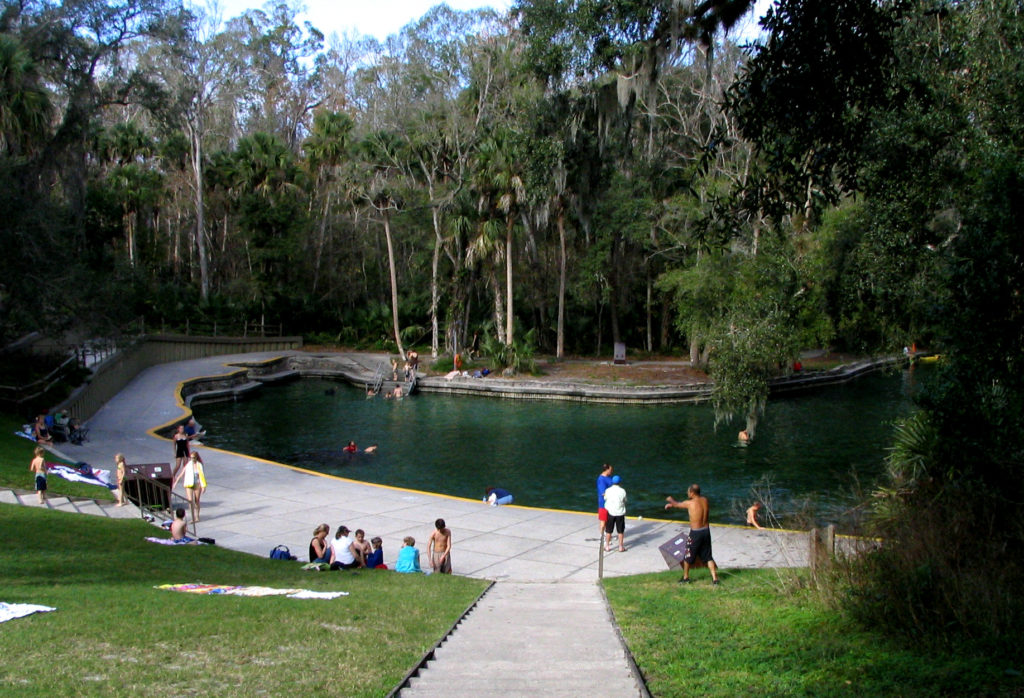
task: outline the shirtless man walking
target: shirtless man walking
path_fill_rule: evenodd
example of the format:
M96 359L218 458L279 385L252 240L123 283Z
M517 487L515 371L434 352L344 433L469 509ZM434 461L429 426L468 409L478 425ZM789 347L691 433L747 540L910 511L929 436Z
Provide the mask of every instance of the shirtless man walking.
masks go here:
M428 554L431 560L433 571L445 574L452 574L450 550L452 545L452 535L450 530L446 527L444 519L438 518L435 523L435 529L430 535L428 541Z
M715 585L719 583L716 564L713 559L709 520L709 506L707 498L701 495L699 484L692 484L688 489L688 499L684 501L677 501L672 496L667 497L666 509L678 508L687 510L691 527L687 549L683 562L683 576L679 583L690 583L689 575L690 566L696 556L705 561L710 571Z

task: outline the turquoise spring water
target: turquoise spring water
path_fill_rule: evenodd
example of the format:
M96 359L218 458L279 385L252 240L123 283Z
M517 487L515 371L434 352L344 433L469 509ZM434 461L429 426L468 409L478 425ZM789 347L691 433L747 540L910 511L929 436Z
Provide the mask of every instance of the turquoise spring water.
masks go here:
M197 406L196 417L207 431L205 444L357 480L478 499L489 485L512 490L517 504L583 511L596 509L595 479L603 462L613 463L628 494L628 514L663 518L665 496L683 497L690 482L698 482L713 504L712 519L718 522L741 522L755 484L769 480L773 511L782 518L802 514L821 522L847 523L859 499L852 491L870 489L881 472L894 420L912 411L911 394L922 376L920 367L916 374L906 371L871 374L853 382L771 400L753 443L745 447L737 443L738 422L715 429L712 409L706 405L601 405L420 394L398 401L366 399L362 391L342 383L312 378L264 388L253 400ZM352 438L361 448L377 444L376 454L344 455L340 449Z

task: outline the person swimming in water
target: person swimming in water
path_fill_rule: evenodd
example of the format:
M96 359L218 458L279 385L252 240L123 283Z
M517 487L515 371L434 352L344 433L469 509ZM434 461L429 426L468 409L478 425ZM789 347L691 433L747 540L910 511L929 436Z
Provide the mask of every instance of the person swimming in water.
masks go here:
M350 440L346 446L342 449L344 453L350 454L354 454L360 452L355 442ZM378 446L376 445L372 445L363 450L364 453L372 454L377 450Z

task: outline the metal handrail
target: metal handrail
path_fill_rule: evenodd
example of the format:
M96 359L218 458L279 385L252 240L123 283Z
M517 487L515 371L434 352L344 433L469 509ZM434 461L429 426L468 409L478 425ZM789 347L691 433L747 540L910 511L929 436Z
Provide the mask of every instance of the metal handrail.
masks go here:
M142 465L129 465L126 472L134 477L126 477L124 487L124 495L139 508L141 516L147 520L164 519L173 519L175 510L180 507L190 510L191 518L185 528L190 530L192 537L197 538L195 522L195 512L193 503L180 495L176 494L171 487L156 479L147 476ZM170 464L161 464L167 466L170 470Z
M374 394L378 393L383 383L385 372L390 369L390 365L382 361L378 366L373 379L373 385L372 390Z

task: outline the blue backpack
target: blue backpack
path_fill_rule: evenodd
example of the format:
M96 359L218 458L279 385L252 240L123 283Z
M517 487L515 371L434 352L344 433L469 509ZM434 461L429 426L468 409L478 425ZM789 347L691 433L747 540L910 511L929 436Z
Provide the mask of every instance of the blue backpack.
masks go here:
M283 545L279 545L270 551L269 557L272 559L287 560L297 560L295 556L291 555L288 547Z

